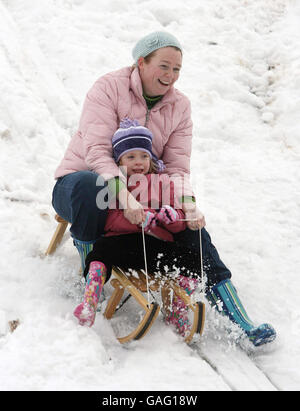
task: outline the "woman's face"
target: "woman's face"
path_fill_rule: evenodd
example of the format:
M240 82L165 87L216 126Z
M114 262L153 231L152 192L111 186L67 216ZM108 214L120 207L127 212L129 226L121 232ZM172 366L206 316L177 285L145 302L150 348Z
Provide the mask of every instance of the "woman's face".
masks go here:
M127 167L126 171L128 176L130 176L134 174L146 174L149 172L150 166L150 157L146 152L138 150L134 150L124 154L121 158L119 162L119 166Z
M172 87L179 77L182 61L182 55L180 51L172 47L165 47L155 51L148 62L142 57L139 58L138 63L139 70L144 92L149 97L153 96L164 95Z

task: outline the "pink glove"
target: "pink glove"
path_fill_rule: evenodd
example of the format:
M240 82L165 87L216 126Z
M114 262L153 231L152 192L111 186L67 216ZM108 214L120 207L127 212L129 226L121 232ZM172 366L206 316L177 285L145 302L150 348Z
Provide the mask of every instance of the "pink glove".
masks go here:
M146 214L146 220L142 223L142 227L143 227L145 231L149 231L149 230L157 225L156 222L156 215L153 213L149 211Z
M161 223L169 224L172 223L176 222L178 218L178 214L175 209L168 205L165 205L158 211L156 215L156 219Z

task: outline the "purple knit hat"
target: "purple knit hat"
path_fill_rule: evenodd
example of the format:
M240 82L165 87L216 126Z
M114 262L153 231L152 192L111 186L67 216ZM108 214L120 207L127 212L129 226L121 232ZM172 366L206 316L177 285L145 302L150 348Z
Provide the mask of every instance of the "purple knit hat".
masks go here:
M157 158L152 151L152 144L153 136L151 132L148 128L141 126L137 120L133 120L126 118L121 121L119 128L115 133L112 139L113 156L116 162L120 161L121 156L130 151L138 150L146 152L155 163L157 164L158 172L162 172L165 168L163 161Z

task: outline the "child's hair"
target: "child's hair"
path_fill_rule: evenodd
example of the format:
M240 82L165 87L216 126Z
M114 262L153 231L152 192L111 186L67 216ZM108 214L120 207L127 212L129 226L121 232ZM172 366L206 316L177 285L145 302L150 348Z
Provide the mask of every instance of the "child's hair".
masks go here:
M151 173L158 174L160 173L159 169L159 165L152 159L150 161L149 173L148 171L149 175Z

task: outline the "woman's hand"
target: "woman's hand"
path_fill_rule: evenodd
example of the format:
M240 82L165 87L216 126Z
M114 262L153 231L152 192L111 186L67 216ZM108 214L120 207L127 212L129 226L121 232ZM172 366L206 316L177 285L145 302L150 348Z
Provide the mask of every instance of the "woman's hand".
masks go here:
M190 203L186 203L185 205L184 203L182 208L185 214L185 218L191 221L187 221L187 226L192 230L197 230L203 228L206 224L204 215L201 212L194 204Z

